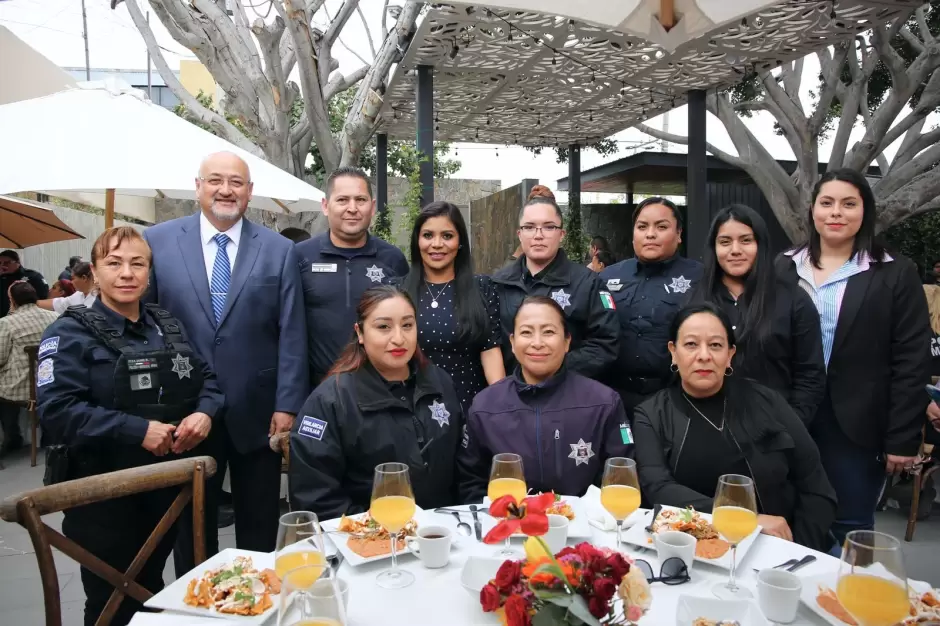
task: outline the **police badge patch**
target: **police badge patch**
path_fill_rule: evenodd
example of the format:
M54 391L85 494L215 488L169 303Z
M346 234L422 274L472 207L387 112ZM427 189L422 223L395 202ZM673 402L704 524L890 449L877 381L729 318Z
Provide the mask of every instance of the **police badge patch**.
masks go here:
M37 372L37 388L54 382L54 364L52 359L45 359L39 364Z
M378 267L377 265L373 264L373 266L366 268L366 277L370 279L372 282L376 282L381 283L385 277L383 268Z
M563 310L571 305L570 298L571 294L566 293L563 288L562 290L551 292L551 298L556 301Z
M181 354L177 353L175 357L170 361L173 363L172 368L172 372L176 373L181 381L184 378L191 378L191 373L194 369L190 363L189 357L183 357Z
M686 293L691 287L692 281L687 279L683 276L676 277L678 278L673 278L671 283L669 286L673 291L675 293Z
M447 410L444 404L436 400L428 407L431 411L431 418L439 424L442 429L445 425L449 425L449 420L450 414Z
M584 464L589 464L590 460L595 454L592 449L592 442L585 443L582 438L577 444L569 444L571 448L571 452L567 457L575 460L577 466Z

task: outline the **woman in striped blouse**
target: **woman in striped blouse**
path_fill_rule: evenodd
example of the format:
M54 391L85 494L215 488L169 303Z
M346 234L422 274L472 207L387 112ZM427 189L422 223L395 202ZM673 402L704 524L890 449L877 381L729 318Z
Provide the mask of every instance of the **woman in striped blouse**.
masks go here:
M930 328L926 303L916 266L908 259L888 253L875 239L876 209L874 196L866 178L854 170L842 169L826 172L815 187L808 217L808 242L778 259L778 271L797 279L813 300L819 313L827 382L826 395L809 429L819 448L824 467L839 499L833 533L840 544L850 530L874 528L874 513L886 475L910 469L918 449L928 399L923 386L930 381Z

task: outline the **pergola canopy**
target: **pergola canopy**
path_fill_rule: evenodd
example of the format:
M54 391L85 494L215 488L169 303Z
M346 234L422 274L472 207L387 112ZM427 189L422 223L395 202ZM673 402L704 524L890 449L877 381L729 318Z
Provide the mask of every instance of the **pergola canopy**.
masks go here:
M727 87L741 80L748 71L764 71L870 29L922 4L922 0L846 0L835 3L835 19L831 18L833 2L814 0L783 0L678 45L673 52L647 39L570 18L582 5L612 3L616 0L595 0L591 3L572 3L565 17L517 9L499 9L469 5L437 5L426 15L384 95L379 131L395 139L412 139L416 136L415 99L418 66L433 66L434 135L437 140L524 145L589 144L683 104L689 90ZM546 3L534 0L510 0L514 6L540 6Z

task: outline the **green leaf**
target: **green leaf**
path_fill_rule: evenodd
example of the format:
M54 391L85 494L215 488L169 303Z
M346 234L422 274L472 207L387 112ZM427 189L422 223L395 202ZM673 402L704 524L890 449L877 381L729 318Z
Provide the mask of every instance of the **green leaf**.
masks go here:
M566 610L553 604L545 604L533 617L532 622L532 626L558 626L565 623L566 617Z
M573 601L574 596L567 594L562 595L556 595L553 597L546 600L553 604L561 607L566 608L570 607Z
M587 603L581 595L573 595L571 604L568 609L569 613L572 614L589 626L601 626L599 621L591 614Z

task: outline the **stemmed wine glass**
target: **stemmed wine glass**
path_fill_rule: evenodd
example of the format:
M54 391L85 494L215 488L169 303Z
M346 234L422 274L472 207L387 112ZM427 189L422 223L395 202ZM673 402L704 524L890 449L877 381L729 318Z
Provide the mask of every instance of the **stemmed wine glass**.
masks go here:
M735 579L736 565L736 550L739 543L754 532L757 527L757 509L754 482L750 477L732 474L719 476L719 482L713 503L712 525L731 545L731 566L728 582L714 587L712 591L718 598L727 600L752 598L753 594L748 590L738 586Z
M280 516L275 555L275 570L278 577L282 579L289 571L306 566L314 566L305 571L312 576L311 585L319 578L326 566L323 536L316 514L308 511L293 511Z
M849 614L862 626L892 626L907 616L910 608L906 575L900 541L892 536L876 531L860 530L847 533L843 549L836 593L839 601Z
M602 506L613 516L617 524L617 549L621 545L622 522L640 507L641 499L635 460L623 457L611 457L606 462L602 482L601 494L600 498Z
M345 600L340 582L329 568L321 577L322 567L314 566L303 566L287 572L281 579L281 590L278 607L277 626L344 626L347 622Z
M503 496L510 495L515 498L517 505L521 505L527 493L527 489L521 456L513 453L500 453L493 456L487 495L491 503ZM501 557L509 559L514 558L518 555L511 549L511 538L507 537L504 547L496 554Z
M386 463L376 466L375 471L370 511L371 517L389 533L391 550L392 565L390 569L378 575L377 584L383 588L394 589L406 587L414 581L414 575L407 571L399 570L397 562L397 552L398 534L413 517L416 509L415 500L410 482L408 465L400 463Z

